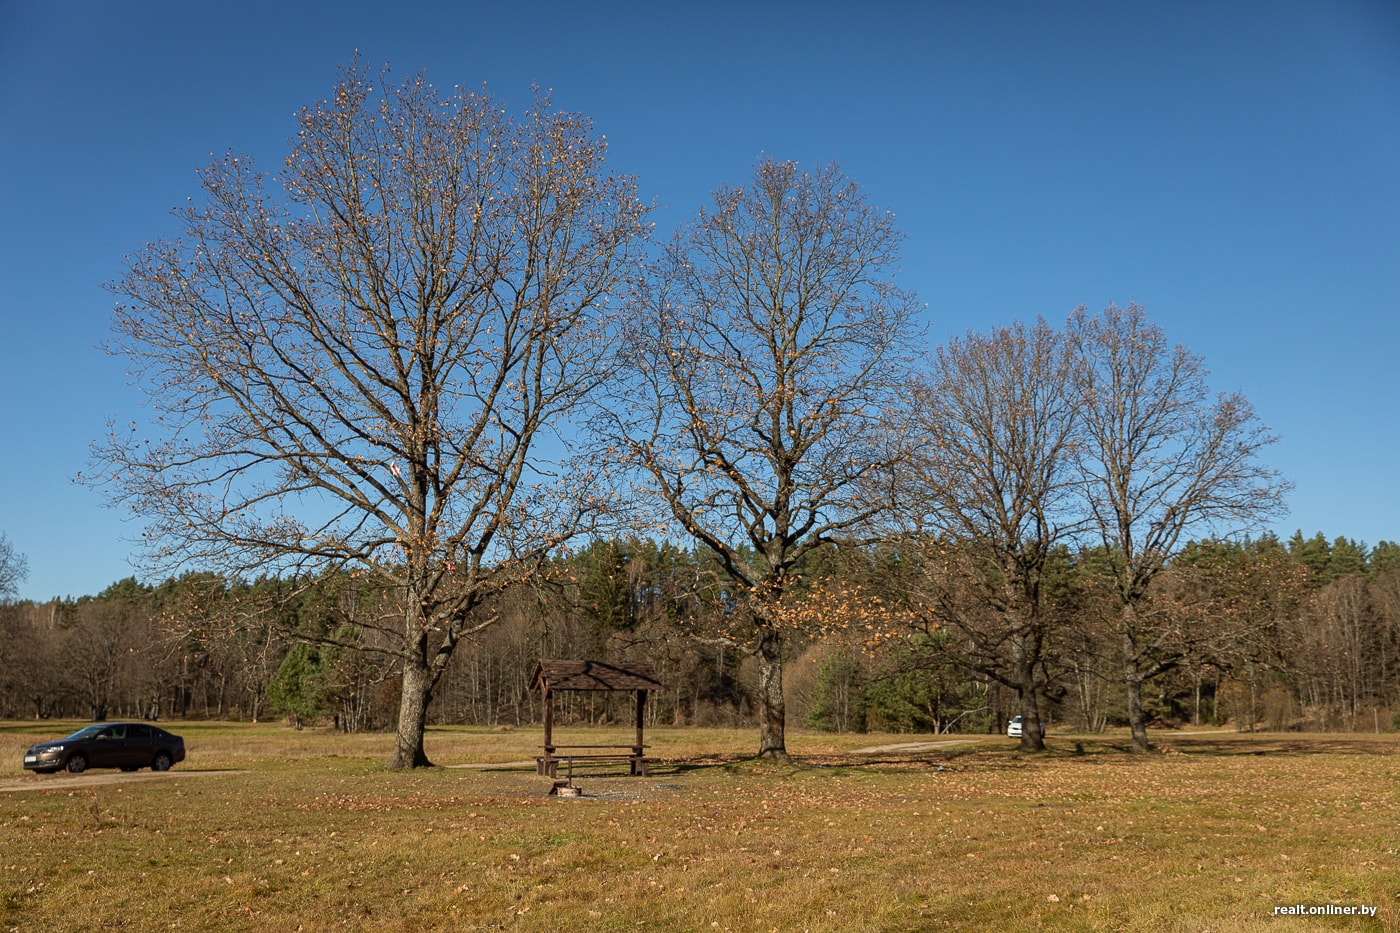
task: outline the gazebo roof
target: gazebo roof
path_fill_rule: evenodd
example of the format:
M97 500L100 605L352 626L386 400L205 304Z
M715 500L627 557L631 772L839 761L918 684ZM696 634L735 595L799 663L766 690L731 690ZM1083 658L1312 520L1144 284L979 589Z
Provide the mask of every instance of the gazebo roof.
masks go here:
M657 679L653 665L647 661L607 662L592 660L540 660L530 681L530 690L546 688L551 691L620 691L659 690L663 686Z

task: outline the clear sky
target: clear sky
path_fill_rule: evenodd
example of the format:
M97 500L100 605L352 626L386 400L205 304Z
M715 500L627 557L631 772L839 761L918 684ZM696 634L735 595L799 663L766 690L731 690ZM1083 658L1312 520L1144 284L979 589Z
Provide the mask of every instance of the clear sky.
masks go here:
M841 165L907 233L901 281L926 301L930 340L1040 314L1058 324L1075 307L1139 302L1172 339L1204 355L1217 388L1243 391L1282 440L1268 456L1296 485L1289 516L1273 527L1375 542L1400 538L1400 422L1395 358L1400 351L1400 4L1392 0L1206 0L1156 4L1065 2L568 2L159 2L0 0L0 530L30 562L23 598L91 594L138 570L127 561L140 526L105 506L100 492L72 483L109 418L142 417L121 360L102 353L113 299L100 286L122 273L124 255L174 231L169 211L199 193L195 173L215 151L238 150L274 170L287 151L297 108L323 98L353 54L443 86L484 84L513 107L528 102L532 83L553 89L557 106L586 113L609 139L612 166L636 176L663 229L692 214L721 183L743 183L760 156Z

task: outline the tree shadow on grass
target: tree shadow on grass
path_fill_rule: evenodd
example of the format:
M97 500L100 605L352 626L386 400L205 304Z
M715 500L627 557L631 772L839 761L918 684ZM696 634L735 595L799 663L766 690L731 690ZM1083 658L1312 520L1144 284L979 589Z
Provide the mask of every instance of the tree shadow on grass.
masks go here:
M1236 733L1225 735L1200 735L1160 732L1150 736L1151 748L1146 754L1135 751L1127 737L1071 737L1055 741L1048 740L1045 753L1025 756L1026 760L1069 757L1087 760L1130 759L1149 761L1176 755L1228 758L1268 755L1347 755L1386 756L1400 753L1400 735L1295 734L1291 735Z
M920 775L967 770L972 767L982 770L1014 769L1025 764L1006 753L986 754L984 749L968 748L950 748L933 751L869 754L826 754L794 756L784 760L764 759L753 756L733 755L700 756L653 761L650 772L654 776L665 773L680 775L722 772L727 774L782 777L803 774L826 774L834 776L863 773L906 773Z
M1240 734L1236 737L1213 737L1167 736L1155 743L1157 752L1213 757L1240 757L1274 755L1297 756L1338 755L1388 756L1400 753L1400 742L1394 734L1367 737L1330 734L1311 736L1293 736Z
M744 754L714 754L649 759L649 773L646 777L629 775L626 765L596 764L574 767L575 780L595 779L651 781L717 774L777 778L809 774L840 776L863 773L904 774L914 777L934 777L941 773L1014 771L1049 763L1158 762L1175 755L1229 758L1268 755L1354 755L1385 756L1400 753L1400 743L1394 735L1373 739L1332 735L1315 737L1239 736L1198 737L1168 734L1161 737L1147 755L1135 752L1127 739L1072 738L1047 741L1045 752L1024 753L1014 746L982 746L868 754L828 754L795 756L788 759L766 759ZM521 770L519 766L489 770ZM558 779L566 778L562 767Z

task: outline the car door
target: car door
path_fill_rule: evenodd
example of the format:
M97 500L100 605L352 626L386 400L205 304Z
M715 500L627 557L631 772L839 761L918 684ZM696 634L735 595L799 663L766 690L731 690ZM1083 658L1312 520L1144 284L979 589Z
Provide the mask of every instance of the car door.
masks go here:
M121 725L109 725L100 730L89 744L89 767L117 767L124 764L126 752L125 745L125 727Z
M146 724L135 723L127 725L126 744L126 755L124 764L129 767L144 767L149 766L153 757L153 728Z

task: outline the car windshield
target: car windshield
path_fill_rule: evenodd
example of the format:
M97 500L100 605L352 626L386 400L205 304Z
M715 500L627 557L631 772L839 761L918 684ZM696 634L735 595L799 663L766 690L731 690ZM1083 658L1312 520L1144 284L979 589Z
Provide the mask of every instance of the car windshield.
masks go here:
M87 726L64 738L63 741L73 741L92 738L104 727L100 724Z

